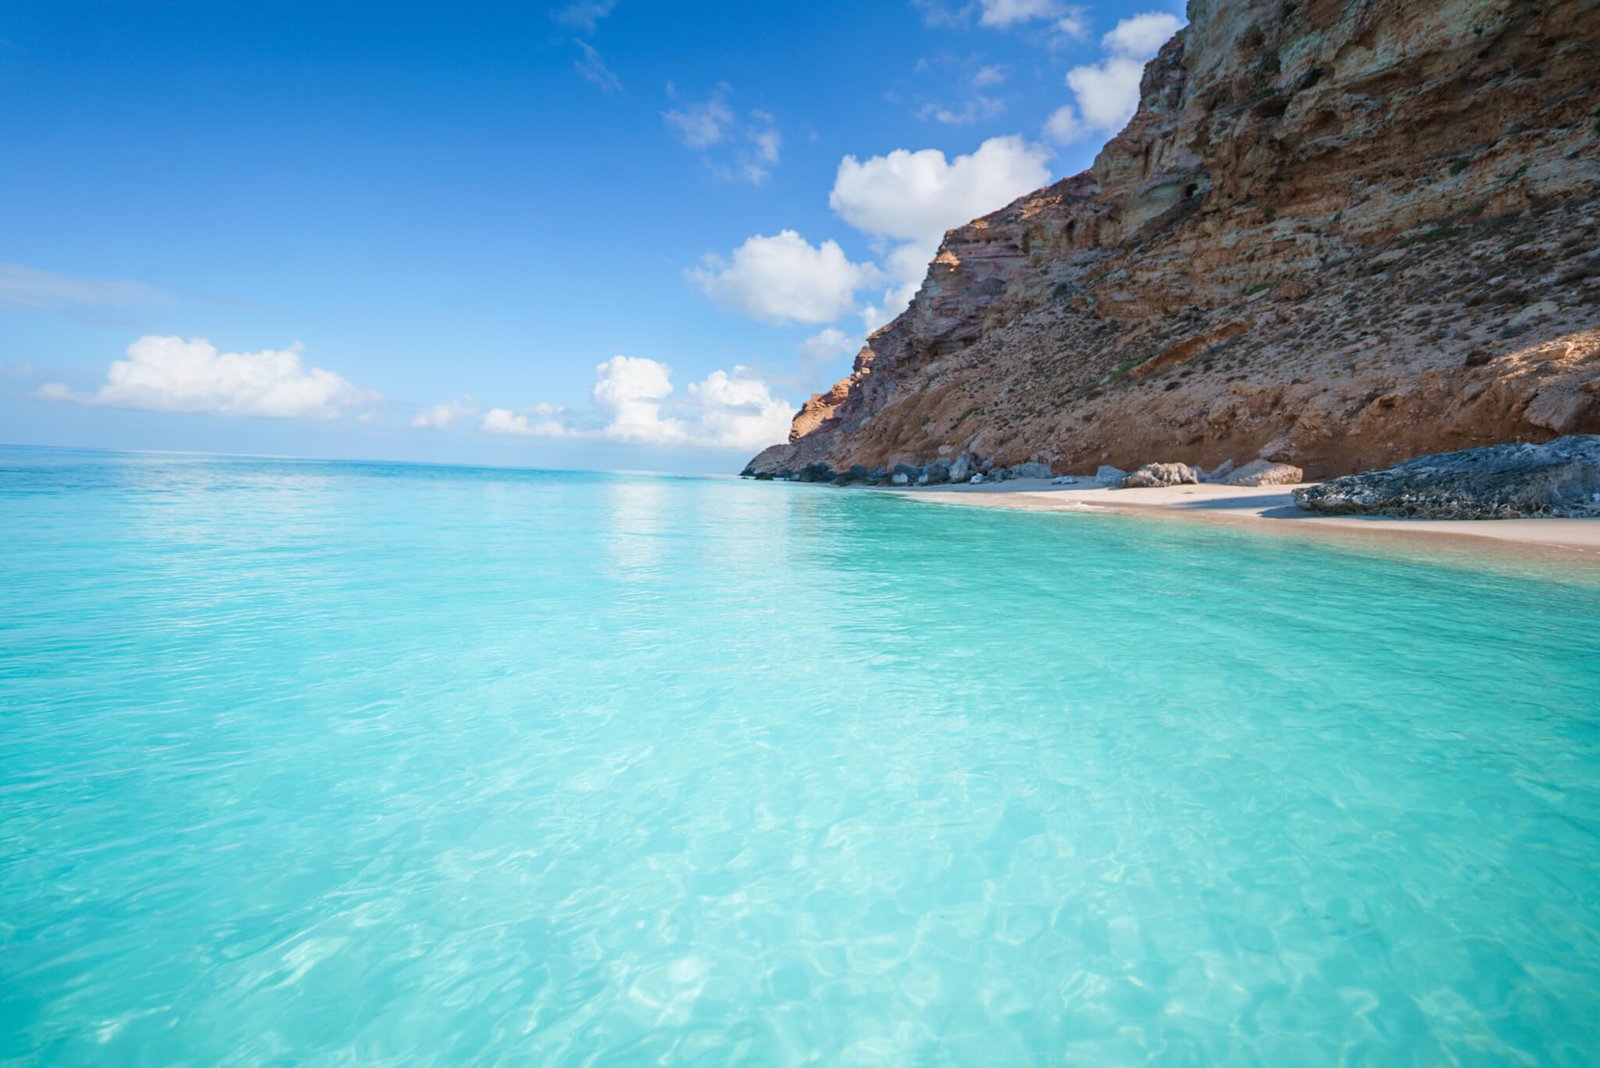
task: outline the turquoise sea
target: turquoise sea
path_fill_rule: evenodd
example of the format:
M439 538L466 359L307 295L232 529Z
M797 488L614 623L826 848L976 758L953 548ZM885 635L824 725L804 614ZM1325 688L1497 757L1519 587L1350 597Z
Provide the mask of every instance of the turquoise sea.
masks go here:
M827 487L625 475L0 449L0 1064L1037 1065L1593 1064L1600 1060L1600 581L1533 563L1488 566L1184 523L953 508Z

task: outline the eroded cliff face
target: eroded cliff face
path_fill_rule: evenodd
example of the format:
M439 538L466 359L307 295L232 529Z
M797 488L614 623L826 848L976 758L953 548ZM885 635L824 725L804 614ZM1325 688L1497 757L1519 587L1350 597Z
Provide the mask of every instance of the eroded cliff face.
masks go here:
M789 439L752 460L750 473L783 473L820 460L833 466L919 464L968 452L1009 464L1039 459L1065 471L1173 460L1206 465L1261 456L1295 463L1315 478L1385 465L1423 453L1600 430L1600 0L1192 0L1188 25L1145 69L1139 113L1090 168L949 233L911 307L869 339L851 375L801 408Z

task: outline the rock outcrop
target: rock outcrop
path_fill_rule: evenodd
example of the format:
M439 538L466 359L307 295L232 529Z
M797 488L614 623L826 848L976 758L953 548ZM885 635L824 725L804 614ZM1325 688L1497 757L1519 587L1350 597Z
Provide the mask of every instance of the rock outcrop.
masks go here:
M1440 519L1496 519L1530 517L1600 517L1600 435L1563 436L1546 444L1509 444L1417 458L1386 469L1341 477L1293 492L1298 506L1322 514L1348 514Z
M1154 463L1144 465L1125 477L1121 485L1128 488L1149 487L1163 487L1186 484L1198 484L1201 480L1198 472L1187 464L1179 463Z
M1252 487L1298 484L1305 481L1304 473L1301 468L1292 465L1262 460L1257 460L1236 469L1220 480L1229 485Z
M1138 113L1089 169L949 233L909 309L870 337L850 376L805 404L787 441L754 458L747 473L794 472L821 461L837 470L982 455L1001 465L1041 461L1057 470L1130 469L1160 455L1208 468L1233 455L1294 464L1314 479L1385 465L1418 454L1600 430L1600 0L1191 0L1188 24L1145 69Z

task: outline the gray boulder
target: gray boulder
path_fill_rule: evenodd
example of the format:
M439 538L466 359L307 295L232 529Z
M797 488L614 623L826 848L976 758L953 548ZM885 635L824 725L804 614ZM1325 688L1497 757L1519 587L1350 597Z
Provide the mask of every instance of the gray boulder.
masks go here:
M1144 465L1126 477L1122 485L1127 488L1144 487L1160 487L1185 484L1197 484L1200 480L1198 472L1185 463L1153 463Z
M1232 459L1226 460L1206 476L1206 481L1217 482L1223 482L1234 472L1236 465Z
M1055 477L1051 481L1053 485L1072 485L1077 484L1078 479L1074 477L1064 475Z
M947 476L950 482L961 482L967 480L973 469L973 459L968 453L962 453L954 462L950 464Z
M1440 519L1492 519L1534 517L1600 517L1600 435L1574 435L1540 445L1515 443L1420 457L1389 468L1338 478L1293 492L1298 506L1324 514L1348 514Z
M953 481L951 477L952 465L949 461L938 460L927 465L924 469L924 474L929 484L940 484Z
M1101 484L1115 488L1122 485L1127 476L1127 472L1109 465L1101 465L1096 472L1095 481Z
M972 474L968 480L969 484L975 485L984 483L987 477L981 472L977 472Z
M911 479L906 473L897 471L892 475L890 480L893 485L902 486L911 484Z
M1303 470L1292 465L1258 459L1239 468L1222 480L1229 485L1251 487L1297 484L1305 480Z
M1022 478L1037 479L1048 479L1052 477L1052 471L1047 464L1036 462L1028 462L1014 465L1006 469L1006 477L1014 479Z

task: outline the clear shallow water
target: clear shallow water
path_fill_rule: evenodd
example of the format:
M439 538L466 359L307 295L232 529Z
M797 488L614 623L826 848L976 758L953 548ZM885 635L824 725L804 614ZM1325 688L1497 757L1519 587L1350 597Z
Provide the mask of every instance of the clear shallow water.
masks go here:
M1547 574L1470 571L1191 524L977 512L820 487L443 468L0 450L0 1063L1057 1064L1590 1064L1600 1048L1600 587Z

